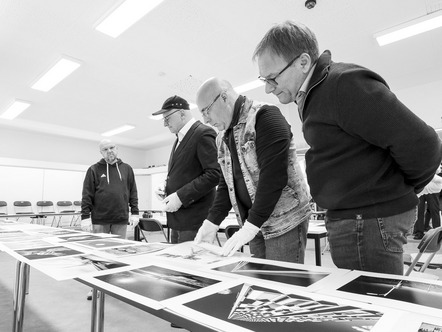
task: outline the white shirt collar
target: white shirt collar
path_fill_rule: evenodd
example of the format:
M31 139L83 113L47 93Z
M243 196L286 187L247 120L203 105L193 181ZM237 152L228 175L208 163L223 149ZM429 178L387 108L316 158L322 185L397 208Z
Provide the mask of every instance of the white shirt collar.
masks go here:
M188 131L191 127L196 121L194 118L191 118L181 129L177 134L178 140L178 142L181 142L184 137Z
M306 92L308 86L314 71L315 67L316 67L316 63L315 63L310 70L299 91Z

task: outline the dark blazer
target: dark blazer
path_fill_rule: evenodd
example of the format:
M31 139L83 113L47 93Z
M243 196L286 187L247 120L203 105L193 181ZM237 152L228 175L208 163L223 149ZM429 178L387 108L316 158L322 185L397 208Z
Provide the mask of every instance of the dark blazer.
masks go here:
M203 124L197 120L191 127L175 151L177 140L172 149L168 167L168 173L166 185L166 194L169 195L176 192L178 196L183 204L179 210L173 213L167 213L167 222L169 227L175 230L181 231L186 230L195 230L199 228L208 215L208 211L215 197L215 188L218 184L220 175L220 170L217 158L217 150L215 141L216 133L212 128Z

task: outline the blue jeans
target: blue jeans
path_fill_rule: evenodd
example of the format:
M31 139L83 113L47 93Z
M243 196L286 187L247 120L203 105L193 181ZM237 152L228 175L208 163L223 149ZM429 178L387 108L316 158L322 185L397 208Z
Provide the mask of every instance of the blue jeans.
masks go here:
M108 234L108 233L112 234L119 235L121 238L126 239L127 224L93 224L92 231L94 233L104 233Z
M330 247L331 256L335 265L340 268L392 274L403 275L403 245L407 243L407 235L410 234L417 215L416 208L406 212L392 216L383 218L361 219L334 219L326 217L326 225Z
M307 242L308 220L307 220L283 235L265 240L261 232L249 243L250 247L250 251L254 256L252 257L260 258L297 263L304 263L306 243Z

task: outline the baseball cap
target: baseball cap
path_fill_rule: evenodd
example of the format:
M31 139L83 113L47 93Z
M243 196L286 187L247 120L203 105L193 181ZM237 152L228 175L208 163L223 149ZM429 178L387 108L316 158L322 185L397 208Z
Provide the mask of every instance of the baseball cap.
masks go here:
M162 108L158 111L157 111L151 114L154 115L159 115L164 113L172 109L183 109L190 110L188 102L184 99L176 95L175 95L171 97L170 97L163 103Z

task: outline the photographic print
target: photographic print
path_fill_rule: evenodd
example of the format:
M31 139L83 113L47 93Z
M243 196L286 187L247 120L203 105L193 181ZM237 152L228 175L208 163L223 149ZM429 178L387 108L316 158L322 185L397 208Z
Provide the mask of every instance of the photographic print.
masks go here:
M365 304L295 290L288 287L278 288L265 287L264 283L252 284L247 282L237 284L185 302L181 305L171 306L172 310L183 315L192 316L198 321L230 331L266 331L329 332L334 331L338 332L371 331L376 326L376 331L387 331L386 327L399 318L400 313L386 308L372 306ZM387 313L390 317L379 322Z
M421 278L414 276L397 276L391 275L357 271L353 271L345 275L340 281L336 280L334 284L330 284L330 288L321 290L321 292L331 295L368 302L411 311L424 310L426 314L438 316L442 316L442 282L440 281Z
M22 250L16 250L16 253L30 260L50 258L58 257L75 255L84 254L83 252L60 246L55 247L51 247L37 248Z
M262 279L300 286L309 286L314 283L329 275L329 272L310 271L302 269L289 268L271 264L250 262L242 260L238 262L215 268L213 270L232 273Z
M225 261L218 263L211 264L208 268L214 271L238 275L244 277L254 278L296 286L308 289L310 291L318 290L326 286L330 281L343 275L349 272L349 270L342 269L328 268L287 262L273 261L251 257L242 257L232 261Z
M130 243L134 243L132 241L122 240L123 239L105 238L98 238L100 239L88 240L82 240L80 243L78 240L76 244L84 246L93 249L98 249L112 247L127 245Z
M223 261L231 259L231 257L227 257L221 256L222 248L218 246L212 245L206 243L197 245L192 241L181 243L173 245L157 254L153 254L158 258L162 258L170 260L175 260L182 263L191 263L195 266L197 264L202 266L209 264ZM233 255L233 257L251 256L246 254L245 254L238 252Z
M431 307L439 309L442 309L442 285L434 284L422 281L405 280L401 278L394 279L362 275L338 289L340 291L348 292L382 298L392 299Z
M101 271L120 268L129 266L128 264L95 255L81 255L77 256L73 256L56 258L39 261L32 266L58 280L70 279L87 275L93 275Z
M57 238L61 241L71 242L82 241L93 240L100 239L104 238L101 236L88 233L79 233L77 234L70 235L68 236L58 236Z
M133 268L129 270L119 271L98 275L93 278L86 279L88 282L108 291L154 309L161 309L169 302L175 302L179 301L180 296L206 288L221 282L222 278L205 273L195 272L181 268L169 267L166 265L158 264Z
M168 244L156 243L148 243L144 244L133 245L120 247L118 247L105 249L101 250L105 253L116 256L127 256L145 254L156 252L164 249L171 245Z

